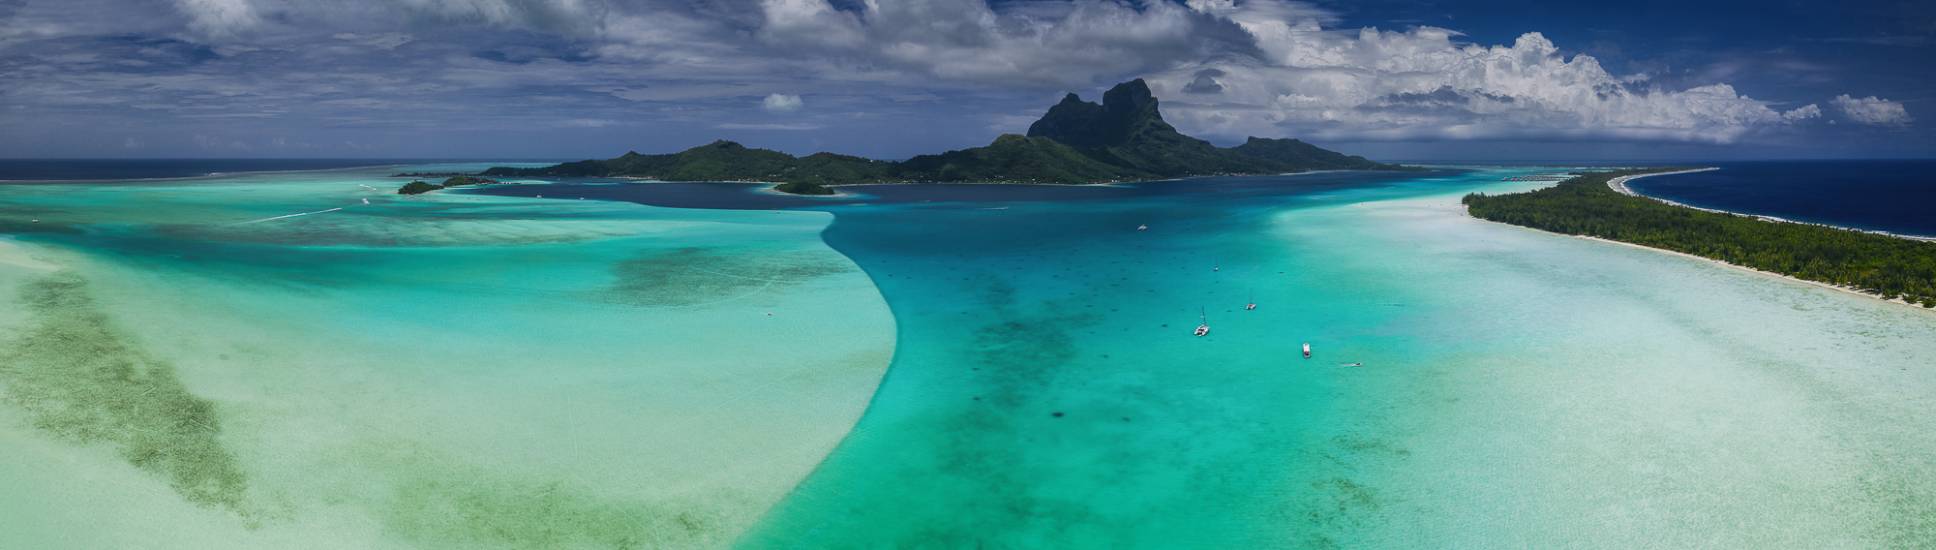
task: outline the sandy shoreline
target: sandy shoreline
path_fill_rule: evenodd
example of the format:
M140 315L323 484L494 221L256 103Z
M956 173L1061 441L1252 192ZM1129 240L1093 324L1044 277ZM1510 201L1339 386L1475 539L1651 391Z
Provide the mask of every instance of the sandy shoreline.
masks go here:
M1483 219L1473 215L1473 219L1550 234L1561 235L1673 255L1758 274L1902 305L1921 310L1930 309L1907 301L1857 289L1785 275L1682 252L1590 236L1559 233ZM1718 170L1718 166L1704 168L1616 177L1609 180L1608 187L1621 194L1649 199L1673 206L1715 213L1747 216L1778 223L1804 223L1764 216L1757 216L1691 206L1672 201L1638 194L1625 185L1627 181L1643 177L1694 173ZM1928 238L1900 235L1823 225L1836 229L1882 234L1893 237L1917 240L1933 240Z
M1680 204L1641 195L1633 191L1625 185L1629 180L1653 176L1660 176L1703 172L1719 170L1718 166L1666 172L1649 173L1611 178L1608 182L1609 187L1615 191L1625 195L1647 198L1681 206L1686 206Z
M1638 178L1703 172L1719 170L1718 166L1704 168L1616 177L1608 180L1608 186L1615 191L1625 195L1648 199L1665 204L1707 212L1748 217L1768 222L1810 225L1848 231L1852 231L1912 240L1936 242L1936 237L1916 235L1906 235L1887 232L1819 223L1798 221L1772 216L1753 214L1700 207L1652 196L1637 193L1627 186L1625 182Z
M53 271L59 269L59 266L43 261L34 257L25 249L14 241L11 236L0 235L0 265L18 267L39 271Z
M1799 283L1905 306L1918 310L1931 311L1931 309L1897 298L1891 298L1858 289L1798 278L1778 273L1766 271L1705 257L1682 252L1590 236L1560 233L1479 218L1468 213L1469 218L1483 222L1546 234L1563 236L1672 255L1724 267Z
M1794 282L1866 297L1877 300L1899 304L1920 310L1930 309L1900 299L1888 298L1878 294L1817 281L1808 280L1773 272L1765 271L1687 253L1601 238L1581 235L1569 235L1577 238L1668 254L1705 262L1720 266L1782 279Z

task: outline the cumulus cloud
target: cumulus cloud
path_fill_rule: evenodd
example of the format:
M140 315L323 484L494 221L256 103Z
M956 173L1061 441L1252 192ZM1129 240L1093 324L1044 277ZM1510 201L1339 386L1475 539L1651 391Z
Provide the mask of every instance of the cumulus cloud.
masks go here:
M230 36L251 29L262 22L253 4L250 0L176 0L176 5L190 20L189 27L206 35L221 37Z
M293 124L325 129L311 143L369 143L364 129L428 128L462 131L508 127L595 127L604 120L746 130L807 129L806 124L729 127L756 97L767 112L801 111L805 95L815 97L813 125L832 139L867 140L853 125L951 118L964 133L987 130L1018 131L1059 95L1143 76L1161 97L1169 120L1187 132L1217 138L1297 136L1327 140L1614 139L1728 143L1827 117L1871 124L1909 124L1900 102L1844 95L1818 106L1757 98L1730 83L1746 73L1677 73L1646 64L1647 73L1619 74L1532 31L1504 44L1477 43L1451 28L1338 28L1338 17L1310 4L1281 0L1081 0L990 3L984 0L492 0L0 0L16 10L0 29L0 95L8 99L0 114L0 148L40 143L20 136L66 131L84 145L90 128L144 127L214 136L284 132ZM963 134L960 145L986 139Z
M339 40L385 50L391 50L410 42L414 39L409 35L401 33L375 33L369 34L347 33L336 33L330 37Z
M1168 96L1175 123L1187 130L1220 137L1297 134L1336 139L1601 138L1729 143L1760 129L1786 126L1821 115L1819 106L1807 105L1782 111L1721 81L1677 89L1652 82L1646 74L1614 75L1588 54L1567 55L1540 32L1527 32L1509 45L1472 44L1456 31L1429 26L1400 31L1328 29L1336 19L1330 12L1303 3L1277 0L1193 0L1133 6L1117 2L1086 0L1026 10L998 10L979 0L911 0L866 3L844 10L827 0L763 0L756 34L767 46L826 54L852 68L888 67L961 83L1076 86L1125 75L1149 76L1160 95Z
M789 112L798 110L803 107L803 101L799 96L784 94L774 93L765 97L762 102L762 108L770 112Z
M1287 3L1192 0L1190 8L1230 20L1250 34L1261 53L1259 57L1207 61L1162 71L1152 81L1158 91L1181 91L1188 101L1175 109L1180 126L1219 136L1278 135L1288 131L1325 138L1370 139L1443 139L1563 137L1665 140L1727 143L1757 129L1785 125L1819 115L1819 107L1809 105L1782 112L1721 82L1678 90L1652 86L1644 75L1614 75L1589 54L1561 55L1559 47L1537 31L1524 34L1509 45L1488 46L1461 42L1459 32L1424 26L1405 31L1333 31L1325 28L1326 16ZM1208 90L1213 81L1220 93L1211 101L1185 95Z
M951 80L1013 85L1074 87L1207 56L1250 51L1251 47L1241 31L1227 21L1169 2L1151 2L1138 6L1116 1L1080 0L1064 4L1042 3L1001 11L980 0L923 0L869 1L852 10L840 10L827 0L764 0L761 4L762 19L755 33L764 44L786 50L834 56L856 65L878 66Z
M1847 94L1842 94L1832 99L1831 103L1850 119L1863 124L1876 125L1904 125L1912 121L1903 104L1874 96L1855 98Z

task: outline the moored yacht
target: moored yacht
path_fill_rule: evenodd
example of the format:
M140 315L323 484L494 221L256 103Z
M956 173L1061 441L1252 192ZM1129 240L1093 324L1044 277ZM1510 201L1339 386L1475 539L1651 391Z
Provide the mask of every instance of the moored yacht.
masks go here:
M1210 328L1207 324L1207 318L1203 310L1200 309L1200 324L1194 331L1194 335L1199 337L1204 336L1209 332Z

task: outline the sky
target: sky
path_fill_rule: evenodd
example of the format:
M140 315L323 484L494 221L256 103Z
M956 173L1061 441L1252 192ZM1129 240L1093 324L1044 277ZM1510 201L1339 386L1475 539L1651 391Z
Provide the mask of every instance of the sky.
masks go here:
M1143 77L1159 99L1166 119L1183 132L1229 146L1249 136L1291 137L1383 160L1513 161L1936 157L1936 3L1927 0L1714 2L1641 0L1621 2L1370 0L1348 1L1198 0L0 0L0 158L379 158L573 159L670 152L724 138L801 155L822 150L888 159L986 144L1002 133L1019 133L1066 92L1093 99L1113 83Z

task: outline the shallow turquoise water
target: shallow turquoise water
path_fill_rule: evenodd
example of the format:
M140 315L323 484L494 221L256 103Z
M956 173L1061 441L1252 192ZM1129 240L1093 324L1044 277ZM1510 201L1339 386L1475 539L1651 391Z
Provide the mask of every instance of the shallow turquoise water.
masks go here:
M0 464L0 514L10 518L0 548L341 548L679 547L724 545L795 484L842 437L863 408L893 351L892 318L863 272L817 239L831 217L826 214L676 210L597 201L564 202L453 195L398 198L387 169L242 176L132 185L16 185L0 187L0 216L25 229L0 246L0 294L10 306L0 318L0 443L25 458ZM838 315L852 331L829 339L813 320Z
M1936 315L1677 258L1471 220L1456 205L1464 191L1525 188L1499 180L1511 171L1486 172L1272 196L1218 193L1091 203L873 205L841 208L826 240L868 270L895 311L902 345L868 413L838 450L745 540L748 547L1142 547L1899 545L1936 542L1935 449L1926 438L1936 344ZM1210 336L1191 337L1199 307L1209 310ZM1302 341L1314 345L1314 359L1299 358Z
M221 447L247 483L236 499L191 505L160 471L123 458L121 440L78 442L39 426L32 408L0 406L0 440L37 458L0 467L0 482L39 499L0 499L0 508L45 526L13 537L35 547L126 545L163 525L182 524L179 547L297 546L318 532L355 546L438 547L1374 547L1914 547L1936 543L1936 360L1936 314L1662 254L1475 221L1457 207L1463 192L1526 189L1505 169L1381 178L1335 175L1170 182L1139 189L861 190L871 199L774 203L742 186L532 186L545 200L443 193L415 200L359 190L376 172L320 173L120 187L0 186L0 223L20 239L1 252L0 283L10 294L63 270L84 276L88 295L136 360L172 365L180 385L73 385L116 396L139 390L212 403ZM80 323L87 317L27 308L0 314L9 335ZM655 208L574 196L659 201L672 194L734 211ZM274 221L250 221L347 205L345 210ZM1213 332L1191 337L1201 309Z

